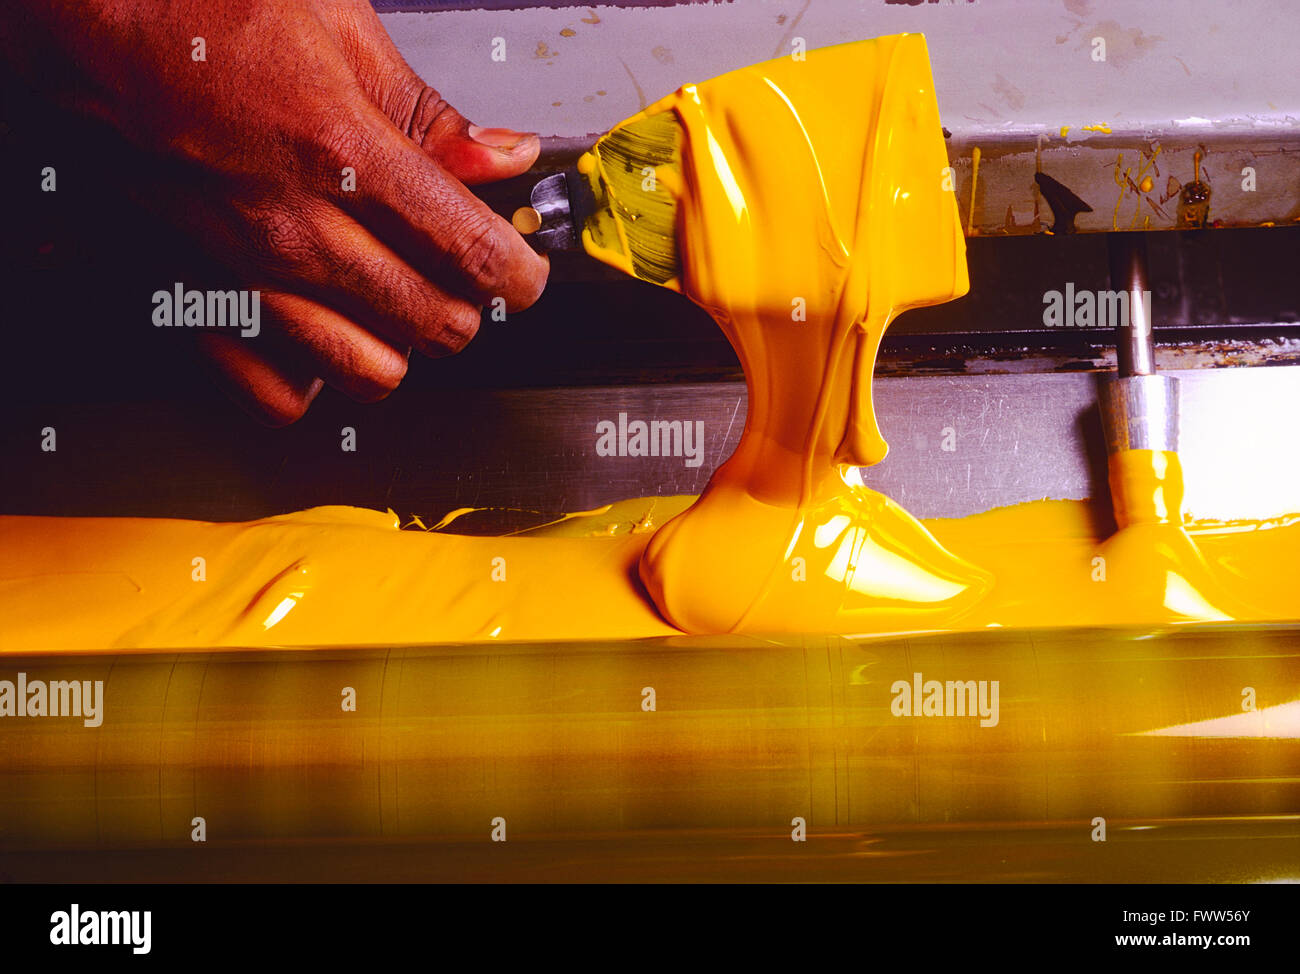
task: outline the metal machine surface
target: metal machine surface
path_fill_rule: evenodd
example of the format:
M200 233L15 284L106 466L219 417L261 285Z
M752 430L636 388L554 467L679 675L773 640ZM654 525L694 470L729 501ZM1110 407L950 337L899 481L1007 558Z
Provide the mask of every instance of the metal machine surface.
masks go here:
M1232 5L1098 0L904 3L887 0L734 0L730 3L624 4L596 8L574 3L511 2L509 15L472 2L405 2L379 3L388 28L414 68L443 81L443 93L467 113L540 132L551 139L551 157L568 154L679 85L791 52L795 42L813 48L906 30L926 34L964 217L973 234L1038 234L1054 220L1033 176L1042 171L1092 207L1073 221L1079 231L1210 226L1282 226L1300 219L1295 124L1300 115L1300 89L1288 72L1244 69L1248 65L1290 62L1295 13L1267 0ZM1197 181L1209 192L1209 219L1198 221L1181 192ZM505 61L489 57L493 37L507 40ZM1256 173L1251 189L1242 183L1247 165ZM976 180L971 156L978 147L981 159Z

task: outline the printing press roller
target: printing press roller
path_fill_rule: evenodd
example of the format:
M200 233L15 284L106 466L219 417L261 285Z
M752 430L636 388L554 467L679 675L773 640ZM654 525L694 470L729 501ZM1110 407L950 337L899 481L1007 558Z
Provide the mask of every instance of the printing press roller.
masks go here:
M103 726L90 729L74 718L24 717L0 724L0 869L56 851L190 850L196 816L213 843L413 842L434 858L442 846L473 850L502 819L508 841L614 841L625 851L694 835L702 855L757 833L784 855L794 820L802 817L812 836L876 829L936 829L968 843L982 829L1030 836L1046 828L1085 862L1099 818L1120 831L1138 821L1214 830L1268 823L1269 832L1300 846L1300 648L1293 629L1204 626L1164 632L1083 631L991 632L881 640L690 638L612 644L534 645L10 659L31 680L104 679ZM909 685L973 681L971 708L992 700L988 715L899 716L900 681ZM1269 870L1296 866L1269 843ZM356 712L342 709L346 686L355 690Z

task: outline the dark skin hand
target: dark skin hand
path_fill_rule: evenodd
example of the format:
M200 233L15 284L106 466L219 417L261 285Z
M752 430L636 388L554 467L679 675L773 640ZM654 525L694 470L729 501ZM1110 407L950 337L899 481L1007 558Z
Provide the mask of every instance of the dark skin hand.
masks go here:
M524 173L540 152L537 136L473 126L409 69L366 0L29 0L0 19L0 54L19 79L68 110L108 124L145 163L130 191L142 205L198 242L231 276L219 286L261 291L262 338L241 338L233 329L199 332L199 340L231 394L261 420L275 426L293 422L304 413L324 382L361 401L380 400L402 381L410 348L435 357L455 353L474 336L482 308L500 296L511 311L531 306L545 285L549 265L465 187ZM195 37L204 38L206 60L193 60ZM345 191L344 169L355 170L355 191Z

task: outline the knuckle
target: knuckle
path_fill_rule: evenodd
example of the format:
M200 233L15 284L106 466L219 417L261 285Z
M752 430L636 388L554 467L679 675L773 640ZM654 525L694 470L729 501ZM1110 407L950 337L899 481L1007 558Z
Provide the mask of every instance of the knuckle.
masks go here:
M367 144L368 138L358 123L348 113L329 114L318 122L310 139L311 144L328 165L332 167L336 164L340 166L354 163L359 151Z
M445 99L433 88L424 84L416 95L406 130L407 136L421 146L431 136L435 136L452 121L459 125L459 115Z
M418 349L428 357L442 357L460 352L476 335L480 322L480 313L478 308L465 302L453 301L439 309L438 319Z
M407 369L407 358L392 348L380 351L366 352L354 351L349 359L348 370L355 380L348 394L354 399L361 402L373 402L383 399L396 390L405 376Z
M266 425L273 428L282 428L298 421L305 414L311 403L311 397L296 391L282 390L272 394L264 394L257 400L258 418Z
M290 304L286 306L273 306L274 323L289 340L304 349L309 356L328 370L334 384L352 398L364 402L382 399L398 387L406 372L406 356L389 345L359 341L349 330L339 329L333 317L314 315Z
M386 398L397 389L405 372L405 368L403 368L400 375L390 380L386 378L378 379L372 378L367 388L359 389L352 394L352 398L356 401L364 403L372 403L380 401Z
M295 265L303 264L313 258L319 248L314 233L302 219L288 210L277 205L258 205L245 212L246 237L253 252L260 257L286 261Z
M456 234L451 250L451 256L457 268L465 275L476 292L490 294L501 292L507 276L509 254L506 239L491 216L476 218Z
M480 310L476 307L466 304L457 304L447 317L441 334L445 345L452 353L461 351L476 335L480 324Z
M530 286L525 290L516 292L516 302L511 311L521 311L531 307L539 300L547 285L550 271L550 266L548 261L541 276L528 281Z
M374 158L378 145L376 137L358 120L344 113L324 118L318 123L310 140L309 153L304 158L316 158L323 184L333 190L340 186L340 175L344 168L351 167L359 174L376 168L368 163Z

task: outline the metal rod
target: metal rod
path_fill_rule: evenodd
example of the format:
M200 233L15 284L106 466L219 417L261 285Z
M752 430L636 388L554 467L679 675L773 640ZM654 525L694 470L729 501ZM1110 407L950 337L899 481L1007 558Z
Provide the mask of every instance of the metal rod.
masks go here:
M1179 391L1177 379L1157 374L1152 336L1152 314L1145 233L1113 233L1107 237L1111 290L1127 296L1118 306L1124 311L1115 325L1117 364L1116 374L1103 380L1098 394L1109 454L1133 449L1178 450Z
M1154 374L1156 370L1151 329L1151 315L1146 239L1143 233L1113 233L1107 236L1111 286L1112 290L1127 293L1128 319L1116 323L1116 335L1118 372L1121 377Z

